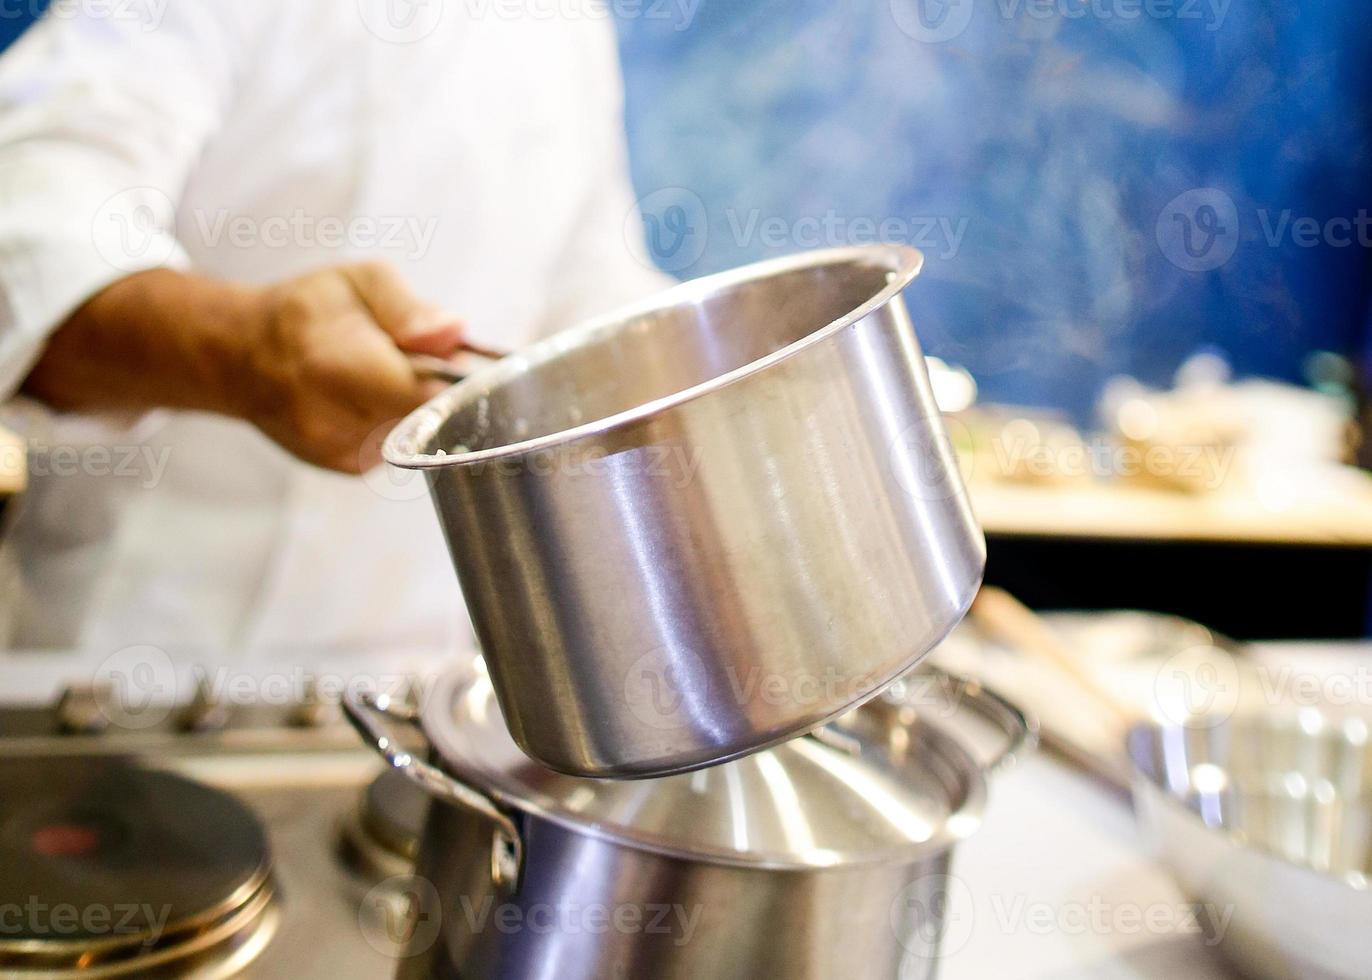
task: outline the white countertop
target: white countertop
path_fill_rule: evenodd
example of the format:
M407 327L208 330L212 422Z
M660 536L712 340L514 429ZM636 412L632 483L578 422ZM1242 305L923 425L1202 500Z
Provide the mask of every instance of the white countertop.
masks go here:
M1127 798L1083 775L1040 749L993 778L985 824L954 854L952 901L939 980L1039 980L1151 978L1186 980L1233 977L1207 947L1184 900L1166 873L1143 852Z

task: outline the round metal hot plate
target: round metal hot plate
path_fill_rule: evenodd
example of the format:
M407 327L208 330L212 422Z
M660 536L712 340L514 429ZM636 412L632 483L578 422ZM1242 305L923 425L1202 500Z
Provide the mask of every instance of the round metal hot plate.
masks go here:
M275 922L268 842L254 814L231 795L170 773L146 769L114 758L0 761L0 906L6 913L0 924L0 974L9 970L80 971L81 976L155 975L165 969L184 970L188 960L209 955L241 961L264 946Z

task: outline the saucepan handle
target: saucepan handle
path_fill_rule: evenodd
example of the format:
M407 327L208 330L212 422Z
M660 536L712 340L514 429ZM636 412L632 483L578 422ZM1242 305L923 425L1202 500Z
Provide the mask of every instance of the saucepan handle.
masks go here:
M494 822L496 829L492 844L491 865L492 882L504 892L517 891L524 855L523 841L518 827L510 816L485 794L455 779L437 767L416 757L397 741L387 726L386 722L402 724L419 729L419 712L385 694L376 695L366 692L349 693L343 698L343 708L350 722L364 740L394 768L437 800L469 810Z
M469 372L452 360L432 355L413 353L406 355L411 366L420 377L452 383L464 381ZM508 352L482 346L469 342L464 342L461 347L462 352L494 362L508 356Z

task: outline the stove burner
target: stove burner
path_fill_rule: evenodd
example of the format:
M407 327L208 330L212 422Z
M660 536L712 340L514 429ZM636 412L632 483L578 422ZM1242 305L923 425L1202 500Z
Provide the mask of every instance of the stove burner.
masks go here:
M253 813L232 796L175 775L108 758L78 759L0 759L0 975L21 977L30 972L53 976L107 977L177 975L202 967L219 976L240 968L268 943L278 917L267 840Z
M101 845L102 836L100 828L88 825L69 823L43 827L33 833L30 844L34 853L42 857L69 857L89 855L98 850Z
M346 864L370 883L411 873L430 798L402 774L394 770L387 770L366 787L355 809L343 819L340 829L339 853Z

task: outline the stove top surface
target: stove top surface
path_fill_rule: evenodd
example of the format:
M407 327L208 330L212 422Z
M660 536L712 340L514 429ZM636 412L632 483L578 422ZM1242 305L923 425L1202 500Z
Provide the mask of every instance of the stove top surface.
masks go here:
M224 712L202 699L161 714L158 724L140 727L103 703L101 691L71 689L49 705L0 705L0 976L57 978L180 977L267 980L384 980L394 976L406 929L406 872L425 805L389 779L372 786L384 768L324 698L269 705L233 704Z

